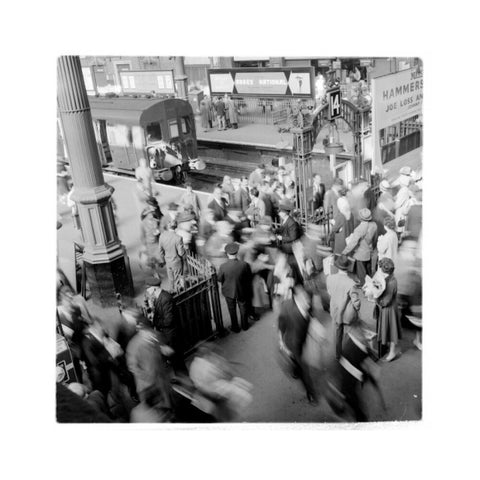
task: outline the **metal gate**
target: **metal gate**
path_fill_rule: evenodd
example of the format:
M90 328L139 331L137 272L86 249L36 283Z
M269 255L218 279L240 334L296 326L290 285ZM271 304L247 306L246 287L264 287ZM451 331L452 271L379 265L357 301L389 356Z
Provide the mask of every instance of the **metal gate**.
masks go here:
M184 269L185 285L174 294L175 313L180 322L182 334L182 341L184 348L184 353L188 354L199 342L207 340L218 334L222 334L224 331L216 271L208 260L192 254L187 254Z

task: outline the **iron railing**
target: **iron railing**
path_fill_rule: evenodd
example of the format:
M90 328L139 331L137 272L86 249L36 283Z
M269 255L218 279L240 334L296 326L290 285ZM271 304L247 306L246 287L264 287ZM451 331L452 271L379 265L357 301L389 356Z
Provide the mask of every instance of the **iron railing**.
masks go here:
M176 314L180 322L184 351L187 355L199 342L204 341L224 332L217 277L215 269L207 259L188 253L185 258L184 269L184 284L174 293L174 302Z

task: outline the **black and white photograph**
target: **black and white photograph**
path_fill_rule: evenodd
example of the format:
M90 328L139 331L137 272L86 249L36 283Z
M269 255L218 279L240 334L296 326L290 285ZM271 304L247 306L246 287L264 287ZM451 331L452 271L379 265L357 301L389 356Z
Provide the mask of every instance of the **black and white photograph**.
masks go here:
M423 62L421 57L298 56L116 56L62 55L57 58L57 233L56 324L56 418L58 423L353 423L422 420L422 322Z
M330 2L221 1L41 2L7 2L2 12L2 203L1 265L2 345L0 349L2 433L1 479L211 480L338 480L475 478L479 427L475 404L480 394L478 378L478 239L476 213L480 167L477 150L480 96L476 93L478 22L474 1L394 3L377 0Z

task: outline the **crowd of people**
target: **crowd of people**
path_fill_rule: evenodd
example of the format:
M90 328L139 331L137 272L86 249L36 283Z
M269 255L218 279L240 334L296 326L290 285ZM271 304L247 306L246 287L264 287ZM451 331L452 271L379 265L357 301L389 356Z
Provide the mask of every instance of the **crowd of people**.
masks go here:
M237 130L238 126L238 110L232 98L227 95L224 98L220 97L214 97L212 101L208 95L200 101L200 112L201 126L204 132L206 132L215 127L220 131L232 128Z
M359 386L369 379L376 386L375 376L368 369L368 359L391 361L398 357L403 318L408 318L417 329L415 344L421 350L421 273L422 177L407 167L402 168L396 184L381 180L379 196L364 179L347 186L337 177L327 190L319 174L314 176L313 199L316 214L310 223L302 224L295 209L296 184L293 169L282 159L274 166L260 165L247 177L236 179L225 176L221 184L215 185L207 207L202 209L198 196L188 182L180 198L161 209L152 189L152 179L145 164L137 172L138 195L141 203L142 266L150 271L143 312L131 312L130 341L108 340L95 318L86 319L86 306L59 281L59 310L66 319L62 324L81 321L81 327L74 327L71 337L77 367L84 362L92 389L111 399L113 390L129 393L130 409L121 401L123 410L139 421L169 421L180 418L174 407L170 369L185 380L182 386L201 399L210 420L229 421L250 401L250 385L233 374L227 360L212 346L200 351L188 369L183 361L181 331L173 309L174 295L185 286L185 261L188 254L207 258L215 269L230 318L230 331L237 333L247 329L271 309L278 313L279 349L292 376L301 380L309 401L315 404L323 393L336 413L351 412L356 421L366 420L358 396ZM313 314L313 305L321 305L322 311L330 313L334 327L335 357L331 376L321 393L312 378L318 352L326 342L324 320ZM368 328L360 313L362 302L373 302L376 328ZM104 375L95 371L99 362L105 370ZM113 372L118 384L106 380Z

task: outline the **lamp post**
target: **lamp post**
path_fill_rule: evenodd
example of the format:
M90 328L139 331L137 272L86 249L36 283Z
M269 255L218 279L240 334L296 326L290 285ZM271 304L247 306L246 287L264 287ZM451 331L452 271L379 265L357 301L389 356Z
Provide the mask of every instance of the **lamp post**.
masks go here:
M57 101L72 173L74 188L72 198L77 204L84 247L83 260L85 264L87 279L94 302L103 306L116 305L116 293L126 296L132 296L133 288L128 258L118 236L111 201L111 196L114 190L111 186L105 183L94 133L89 103L86 91L79 56L60 56L57 64L58 84Z

